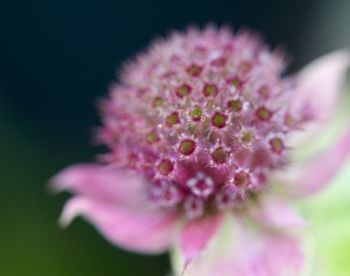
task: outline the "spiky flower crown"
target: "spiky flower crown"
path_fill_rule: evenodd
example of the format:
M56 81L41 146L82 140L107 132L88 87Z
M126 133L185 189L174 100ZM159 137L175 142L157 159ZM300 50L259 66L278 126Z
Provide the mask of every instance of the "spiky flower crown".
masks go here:
M291 96L292 82L282 76L285 65L284 56L268 49L256 36L244 31L232 34L231 30L208 27L204 31L190 30L186 33L176 33L166 40L158 40L145 52L136 57L134 61L126 65L119 83L112 85L110 96L102 102L102 112L103 126L100 130L98 137L111 151L104 158L113 165L141 173L147 180L146 187L150 202L158 206L183 210L188 218L196 218L202 216L206 210L221 210L237 206L266 187L271 171L281 169L288 160L288 150L285 137L289 132L294 130L303 118L297 118L297 114L291 114L287 108Z

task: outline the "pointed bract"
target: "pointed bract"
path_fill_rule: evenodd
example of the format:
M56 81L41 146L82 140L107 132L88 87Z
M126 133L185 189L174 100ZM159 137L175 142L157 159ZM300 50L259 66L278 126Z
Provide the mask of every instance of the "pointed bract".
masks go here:
M207 250L201 257L194 261L192 266L189 267L186 276L210 276L214 275L229 276L290 276L302 275L305 265L305 261L306 245L304 240L297 235L287 233L286 231L271 230L264 228L255 228L242 220L235 218L226 221L223 231L220 231L220 235L215 245Z
M302 126L304 130L293 134L290 143L294 146L311 141L312 138L316 138L329 124L331 119L335 116L341 96L341 88L344 83L345 75L350 63L350 52L347 50L340 50L324 56L314 61L308 65L298 74L297 79L298 84L291 102L290 107L291 113L307 122Z
M90 163L92 164L79 164L66 168L55 176L51 181L51 186L54 190L59 191L68 190L78 194L97 199L103 201L121 204L127 204L132 205L145 204L146 199L144 181L141 177L134 174L124 172L104 165Z
M249 213L250 217L260 224L270 228L290 230L298 230L303 229L308 226L306 222L299 214L292 204L288 199L281 196L273 195L263 195L256 203L252 203L249 209Z
M207 248L214 236L218 231L223 222L224 216L222 214L209 216L188 222L184 227L181 234L180 239L180 247L184 261L183 275L192 261L197 257Z
M289 167L284 171L277 172L274 177L275 180L282 185L287 187L287 193L291 196L300 196L304 197L320 191L328 185L341 169L350 156L350 124L344 134L335 145L332 146L324 152L304 162Z
M177 216L173 213L161 212L151 209L135 210L85 197L79 196L72 199L67 203L61 216L60 222L64 226L68 225L76 216L82 216L95 225L102 235L111 242L128 250L151 254L157 254L168 250L173 243L177 229L176 225L177 221Z

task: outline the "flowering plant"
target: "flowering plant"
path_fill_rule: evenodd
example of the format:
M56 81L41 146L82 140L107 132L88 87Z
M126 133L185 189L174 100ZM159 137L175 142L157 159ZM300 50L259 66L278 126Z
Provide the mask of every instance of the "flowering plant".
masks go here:
M85 216L111 242L126 249L144 253L161 253L174 247L174 269L180 275L249 275L253 276L290 275L302 275L305 271L306 256L304 244L306 223L293 206L293 202L317 192L330 182L350 153L350 125L336 143L324 149L322 153L294 162L293 151L321 136L337 109L342 81L349 62L349 54L345 51L339 51L321 58L293 76L285 76L286 56L278 50L272 51L255 35L248 32L233 33L227 28L208 27L204 30L190 29L185 33L173 33L169 38L156 41L150 48L124 67L119 82L111 85L109 97L101 101L102 123L96 139L108 147L108 153L102 156L99 163L75 165L62 171L52 181L57 190L70 190L76 195L66 203L61 219L62 224L67 225L77 215Z

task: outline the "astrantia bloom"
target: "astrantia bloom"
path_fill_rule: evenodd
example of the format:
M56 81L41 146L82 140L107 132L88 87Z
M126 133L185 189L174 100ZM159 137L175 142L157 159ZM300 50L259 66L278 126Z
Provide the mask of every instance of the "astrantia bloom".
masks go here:
M305 224L290 204L293 200L318 191L330 181L350 152L350 129L335 143L318 156L312 156L299 164L291 163L291 152L299 145L320 137L327 123L337 110L340 87L350 56L344 51L331 54L313 63L293 77L284 77L285 59L279 52L273 52L252 34L245 32L233 34L229 29L217 29L209 27L203 31L191 29L186 33L175 33L167 39L157 41L145 52L125 66L120 82L111 86L110 96L101 103L103 125L100 129L97 139L109 148L109 153L103 156L101 164L76 165L61 172L53 181L58 190L68 189L76 194L67 204L62 215L62 224L68 224L76 215L82 215L94 224L105 237L118 246L145 253L159 253L178 246L182 261L182 272L191 275L298 275L302 273L305 259L302 244L302 230ZM227 239L222 254L210 254L211 245L223 232L223 224L232 226L233 239Z

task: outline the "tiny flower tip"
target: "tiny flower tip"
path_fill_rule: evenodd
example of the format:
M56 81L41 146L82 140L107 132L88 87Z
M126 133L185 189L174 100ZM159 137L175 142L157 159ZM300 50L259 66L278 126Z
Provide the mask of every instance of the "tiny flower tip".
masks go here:
M321 75L326 78L324 81L328 78L333 79L331 78L343 79L347 69L349 68L350 62L350 49L343 49L325 55L319 58L312 62L303 69L300 74L303 82L303 80L307 81L309 77L311 80L314 76L315 78Z
M343 49L325 55L315 60L303 68L298 74L296 80L296 85L294 95L291 99L289 106L293 116L299 117L299 125L293 125L294 128L298 128L303 130L291 136L289 140L291 145L296 146L304 144L311 141L315 137L321 134L327 126L338 110L339 104L341 100L342 88L346 74L350 64L350 53L349 49ZM314 97L316 93L319 97Z
M49 180L49 188L52 192L57 193L62 192L62 191L71 189L79 180L81 173L81 168L85 167L87 168L91 166L92 168L92 165L78 164L80 165L75 165L62 170Z
M74 219L76 217L82 213L87 207L87 202L84 200L79 198L75 198L66 203L66 204L59 219L58 223L61 228L65 228L69 226L69 225Z
M59 193L63 190L57 183L57 181L55 177L51 178L48 182L47 188L47 192L52 195Z
M53 194L62 192L63 191L69 188L70 184L70 183L74 183L74 180L69 180L69 178L67 183L67 178L62 175L60 173L50 179L49 182L48 188L49 192Z
M343 66L344 68L349 67L350 63L350 49L341 49L334 52L329 54L329 55L334 57L334 59L343 60Z

